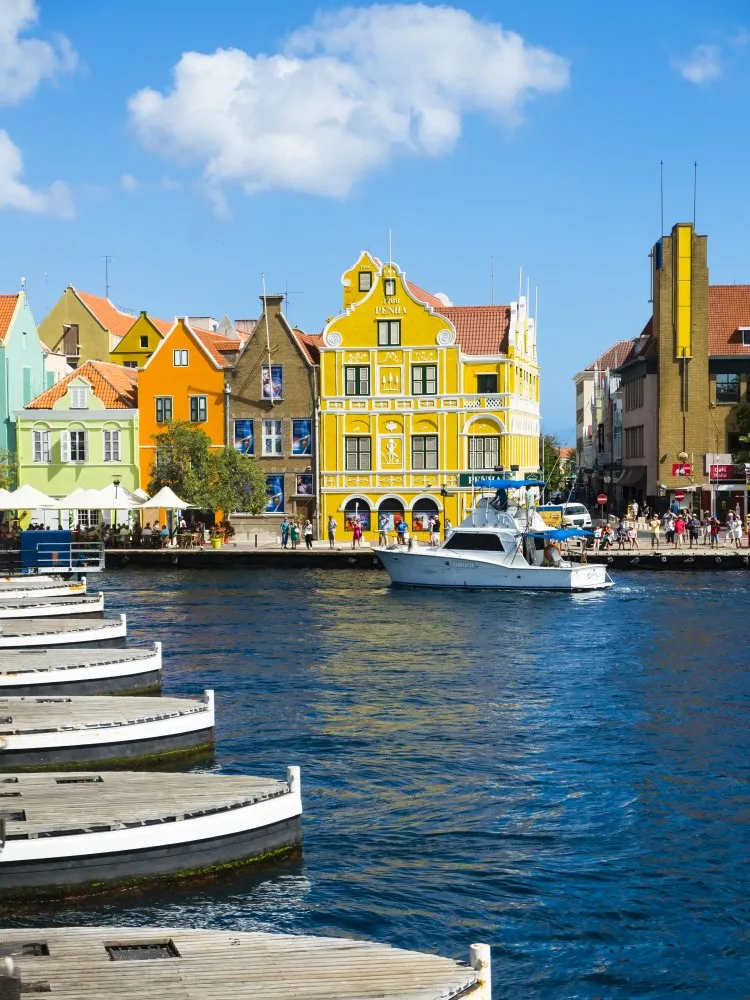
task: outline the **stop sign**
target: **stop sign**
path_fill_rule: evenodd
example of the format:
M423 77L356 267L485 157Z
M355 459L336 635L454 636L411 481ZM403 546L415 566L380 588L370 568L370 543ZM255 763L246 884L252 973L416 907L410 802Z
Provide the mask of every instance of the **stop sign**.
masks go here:
M607 495L602 493L597 496L597 505L603 506L607 504L608 500Z
M674 497L676 501L681 501L685 499L685 493L683 492L675 492Z

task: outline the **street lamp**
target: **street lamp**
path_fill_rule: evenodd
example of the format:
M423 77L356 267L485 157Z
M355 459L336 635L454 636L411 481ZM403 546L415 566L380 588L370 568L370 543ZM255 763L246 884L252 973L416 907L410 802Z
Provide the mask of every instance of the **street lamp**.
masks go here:
M121 480L117 477L113 479L113 484L115 488L115 499L117 499L118 495L118 491L120 484Z

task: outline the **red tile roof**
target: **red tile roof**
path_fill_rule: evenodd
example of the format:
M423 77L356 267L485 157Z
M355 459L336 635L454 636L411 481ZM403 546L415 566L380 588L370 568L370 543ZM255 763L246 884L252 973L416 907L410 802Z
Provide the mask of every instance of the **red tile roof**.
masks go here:
M294 328L293 333L301 347L311 364L319 364L320 358L320 348L324 345L324 340L322 334L308 334L298 328Z
M601 371L614 369L622 365L630 353L633 345L633 340L621 340L613 345L586 368L585 371L594 371L595 369Z
M225 368L230 367L234 359L234 355L239 351L241 345L239 341L221 336L209 331L191 327L196 337L204 346L217 367ZM225 355L232 354L231 358Z
M505 305L487 306L445 306L441 303L435 310L452 322L456 330L458 345L464 353L474 355L495 355L507 353L510 318L510 307Z
M97 320L103 328L116 335L121 337L125 335L138 317L120 310L107 298L74 289L75 294Z
M739 355L750 355L750 346L743 345L741 336L737 331L739 327L750 327L750 285L715 285L709 287L709 355L716 356Z
M10 324L14 314L19 299L20 293L13 294L4 294L0 295L0 342L4 342L10 328Z
M417 285L407 280L406 284L412 295L420 301L437 309L441 309L445 307L445 303L441 299Z
M174 326L174 320L170 321L167 321L156 318L147 314L147 318L156 329L164 336L166 336Z
M25 408L38 409L51 409L55 403L66 394L70 382L79 377L85 378L91 385L93 394L102 402L107 409L137 409L137 370L114 364L96 361L88 361L62 379L52 387L27 404Z

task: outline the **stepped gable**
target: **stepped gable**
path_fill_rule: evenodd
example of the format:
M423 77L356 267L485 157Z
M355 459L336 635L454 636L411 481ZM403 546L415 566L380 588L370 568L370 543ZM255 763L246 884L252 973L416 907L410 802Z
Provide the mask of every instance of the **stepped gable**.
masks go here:
M70 382L77 378L82 377L90 383L94 395L101 400L107 409L137 409L137 370L108 362L87 361L50 388L26 405L26 409L52 409L55 403L67 393Z

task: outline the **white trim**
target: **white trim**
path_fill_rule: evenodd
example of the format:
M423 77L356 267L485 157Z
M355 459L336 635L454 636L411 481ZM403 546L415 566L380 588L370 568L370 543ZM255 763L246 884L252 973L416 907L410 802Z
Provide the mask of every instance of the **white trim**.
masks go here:
M34 668L30 664L28 670L11 673L0 671L0 695L3 687L12 688L70 684L95 680L100 681L124 677L132 677L136 678L140 675L161 672L162 668L161 642L155 642L153 651L146 651L147 655L138 659L116 659L118 650L101 651L101 662L90 664L84 662L69 666L58 666L50 669ZM81 657L85 661L86 649L81 651ZM96 658L96 650L91 650L92 658Z
M102 626L91 625L82 620L80 624L76 622L61 631L43 630L24 633L22 622L13 630L0 627L0 649L8 649L52 646L93 641L103 641L116 638L123 638L127 635L126 614L121 614L119 622L112 620Z
M504 423L491 411L465 411L474 414L471 418L464 423L463 427L459 432L459 436L470 436L470 429L473 424L480 420L488 420L496 424L500 429L501 434L505 434L509 433ZM482 436L480 435L471 435L474 436Z
M69 604L63 600L58 603L50 603L40 599L26 598L19 600L16 605L0 603L0 620L12 620L26 618L60 617L99 613L104 610L104 592L100 592L94 597L89 596L71 597Z
M444 511L441 495L435 496L429 493L422 493L412 499L411 505L407 509L412 512L414 508L414 504L421 500L429 500L435 503L439 511ZM439 485L435 488L439 490Z

